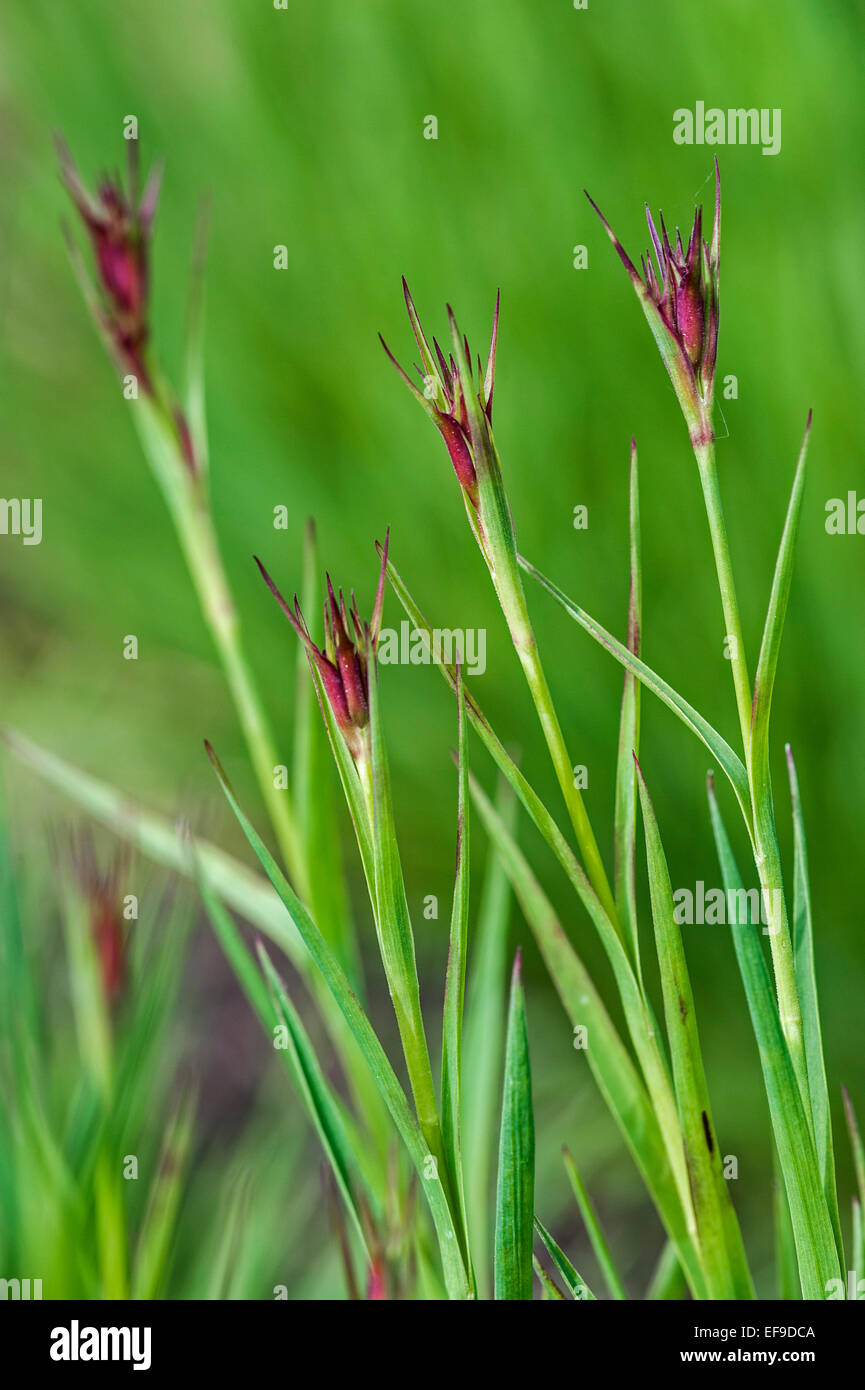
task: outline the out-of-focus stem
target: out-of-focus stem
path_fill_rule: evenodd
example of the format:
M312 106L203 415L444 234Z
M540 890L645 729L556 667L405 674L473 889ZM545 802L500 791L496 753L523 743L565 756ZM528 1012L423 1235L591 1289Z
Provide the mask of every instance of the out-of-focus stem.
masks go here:
M114 1170L118 1160L109 1157L108 1150L103 1150L98 1157L94 1174L94 1193L100 1275L103 1297L109 1300L125 1300L129 1297L125 1224L120 1179Z

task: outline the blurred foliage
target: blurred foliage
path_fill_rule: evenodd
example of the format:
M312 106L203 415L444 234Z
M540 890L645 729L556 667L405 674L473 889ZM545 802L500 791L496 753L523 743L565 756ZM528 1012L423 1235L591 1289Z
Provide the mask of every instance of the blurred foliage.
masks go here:
M774 717L782 844L790 849L780 743L788 737L797 753L809 837L818 966L830 1080L862 1087L861 833L865 654L860 628L865 539L825 534L824 503L862 484L860 391L865 365L865 207L855 174L865 137L859 66L865 26L862 4L724 0L711 7L623 0L613 6L495 0L299 5L277 12L267 0L78 0L74 7L36 0L5 8L0 27L0 426L5 495L43 498L42 546L0 539L2 718L163 811L186 810L242 853L217 799L200 740L208 735L253 805L237 727L165 514L124 413L124 401L77 295L59 228L66 209L50 139L62 129L87 177L123 163L122 118L138 116L143 156L168 159L154 258L154 332L168 365L177 366L190 245L199 197L212 198L207 348L214 510L255 662L288 749L295 644L252 566L256 550L286 591L299 583L303 520L316 516L325 561L337 579L371 599L376 565L373 542L391 524L393 559L434 623L488 628L488 672L476 681L486 712L552 806L555 785L444 450L388 366L375 337L380 329L398 356L410 356L399 278L405 272L425 323L443 329L449 300L475 348L484 351L497 285L503 293L495 426L522 550L612 630L623 632L627 589L627 452L632 432L639 442L643 493L646 658L732 739L736 722L702 501L676 404L626 280L581 192L588 186L633 255L645 247L644 199L684 225L710 174L709 150L672 144L672 110L695 103L782 108L783 150L771 159L754 147L725 148L720 375L736 373L740 398L722 403L729 433L718 454L747 639L754 662L797 445L809 405L815 408L811 469ZM452 705L434 671L387 667L385 709L410 901L450 895L455 786L448 750L455 736ZM757 1220L768 1258L768 1124L740 986L724 929L692 928L689 954L718 1130L741 1164L737 1195L745 1231ZM538 1190L549 1167L565 1200L557 1146L568 1139L611 1230L640 1258L645 1231L615 1226L640 1190L624 1158L593 1183L593 1165L609 1162L609 1123L574 1057L564 1019L530 1004L550 989L530 952L528 987L539 1115ZM596 827L611 826L620 674L538 591L529 599L572 757L589 768L588 804ZM718 880L703 789L706 758L670 714L645 699L642 749L676 887ZM417 914L420 951L442 961L446 926ZM16 773L19 815L45 815L46 793ZM601 985L608 978L592 933L569 922ZM547 856L530 846L539 873L558 902L568 901ZM140 660L121 659L124 634L139 636ZM289 532L271 528L276 505L290 508ZM289 270L273 270L273 246L289 246ZM589 530L572 529L575 504L589 506ZM588 270L572 268L576 244L588 246ZM422 138L426 115L438 116L438 140Z

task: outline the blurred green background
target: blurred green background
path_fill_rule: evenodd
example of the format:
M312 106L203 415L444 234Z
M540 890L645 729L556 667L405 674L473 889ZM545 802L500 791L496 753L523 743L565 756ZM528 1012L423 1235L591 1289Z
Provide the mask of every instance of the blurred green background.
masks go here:
M449 300L476 350L485 351L496 287L503 295L495 422L521 549L607 627L623 632L627 590L627 455L632 432L640 448L645 576L644 656L733 741L737 728L701 495L674 397L626 278L581 192L589 188L634 256L646 246L643 200L690 225L695 197L710 198L711 151L672 143L672 111L695 104L782 109L783 147L775 159L750 146L719 149L724 191L720 373L737 375L739 399L722 403L729 435L717 449L752 666L795 457L808 406L815 408L810 476L775 712L777 790L783 847L790 847L781 744L793 742L806 804L829 1081L862 1091L862 863L865 538L826 535L824 503L859 487L863 494L861 383L865 375L865 205L861 183L863 6L835 0L788 4L591 2L494 0L272 6L268 0L77 0L75 7L35 0L5 7L0 26L0 434L4 495L43 498L43 544L0 537L2 720L165 813L184 813L240 853L200 745L209 736L252 804L239 733L160 498L140 454L119 389L78 297L59 229L67 210L50 138L62 130L88 180L124 162L123 117L138 116L142 156L167 159L154 256L154 339L170 371L178 366L190 245L199 197L211 197L207 358L214 511L254 662L289 750L295 646L250 558L258 552L286 592L299 583L302 524L315 516L325 565L368 604L375 582L374 540L391 524L393 559L434 623L488 629L488 670L474 688L504 741L519 744L529 778L557 806L555 786L445 451L382 355L378 330L401 360L414 360L399 281L405 273L428 331L442 335ZM424 895L450 896L454 832L453 709L434 671L387 668L386 712L403 852L430 998L438 1007L447 925L420 917ZM529 1009L550 1219L565 1198L557 1147L572 1143L617 1243L635 1263L656 1252L657 1229L533 952L529 952ZM736 1195L759 1269L768 1258L768 1129L756 1055L725 929L695 926L687 938L719 1134L741 1163ZM620 672L538 591L528 595L572 758L589 767L588 805L609 861ZM705 755L670 714L645 698L642 747L676 887L718 880L704 800ZM66 808L19 770L12 775L20 836L39 855L41 824ZM531 843L531 856L609 999L609 975L587 922L576 918L548 857ZM227 979L197 995L200 1065L224 1026ZM277 1116L293 1103L278 1085L267 1094ZM121 659L125 634L139 636L140 660ZM274 245L289 246L289 269L273 270ZM271 526L277 504L292 514L288 533ZM589 507L588 530L573 530L573 507ZM573 269L573 247L588 246L588 269ZM438 117L438 140L423 139L426 116ZM339 1294L335 1269L315 1289ZM473 761L488 784L490 771L478 746ZM236 1023L254 1048L255 1024Z

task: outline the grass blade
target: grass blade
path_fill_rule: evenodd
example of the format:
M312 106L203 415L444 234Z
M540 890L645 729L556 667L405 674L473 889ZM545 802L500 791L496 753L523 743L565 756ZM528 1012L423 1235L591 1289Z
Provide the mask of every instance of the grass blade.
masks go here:
M782 1030L769 968L761 945L759 927L737 909L728 914L733 917L731 928L735 950L759 1053L776 1146L788 1201L804 1299L824 1299L829 1282L838 1278L840 1268L834 1232L825 1199L813 1137L787 1044ZM744 888L716 800L713 781L710 774L708 790L713 829L723 881L728 900L735 894L738 902L744 901Z
M286 1048L277 1049L284 1060L334 1174L336 1183L368 1258L369 1254L364 1228L356 1206L354 1190L362 1191L375 1211L379 1211L381 1203L370 1174L371 1166L364 1142L326 1078L301 1020L267 954L259 943L258 951L263 973L258 969L230 915L202 879L200 889L207 913L218 940L270 1042L274 1042L274 1024L281 1024L285 1031Z
M480 1297L488 1297L491 1290L491 1214L490 1192L498 1115L498 1089L503 1061L507 980L507 930L511 896L508 876L500 856L491 845L473 941L466 1010L463 1055L463 1155L467 1209L471 1214L472 1255ZM497 812L511 837L516 833L517 802L511 786L502 777L496 803Z
M645 1295L645 1301L678 1301L684 1298L686 1291L686 1281L674 1245L668 1240L662 1249Z
M586 1030L589 1046L585 1048L585 1056L606 1104L616 1121L669 1234L674 1241L692 1288L699 1294L704 1288L703 1278L666 1145L658 1121L640 1077L580 957L567 938L552 907L524 857L480 787L470 778L473 801L480 819L504 863L523 912L572 1027Z
M542 1295L542 1301L565 1301L563 1295L547 1273L536 1256L533 1253L533 1269L541 1285Z
M666 682L608 632L525 559L520 557L520 566L558 601L568 614L604 648L666 704L705 745L729 779L736 795L746 826L751 826L750 793L747 772L740 758L712 726Z
M136 1300L151 1300L163 1297L173 1245L176 1220L188 1163L192 1138L195 1107L191 1099L186 1098L180 1104L168 1127L157 1171L149 1196L147 1209L135 1256L131 1297Z
M595 1296L552 1236L539 1220L535 1218L534 1226L573 1299L577 1301L596 1301Z
M691 987L680 929L676 921L671 882L656 817L639 763L635 759L645 834L651 904L674 1081L681 1119L704 1269L710 1298L753 1298L753 1289L744 1259L737 1223L726 1210L730 1204L712 1119Z
M627 1294L587 1191L580 1177L573 1158L568 1149L564 1146L563 1153L565 1168L594 1252L606 1284L614 1301L627 1300Z
M453 1187L461 1216L466 1251L470 1249L469 1242L461 1149L462 1079L462 1044L469 906L469 833L468 815L466 725L462 669L458 673L458 816L455 878L443 1015L441 1100L443 1146L450 1168Z
M835 1230L839 1254L843 1265L843 1248L837 1190L830 1101L824 1056L814 957L813 926L806 840L796 767L790 745L785 745L791 794L794 832L793 942L796 979L801 1008L810 1100L818 1162L827 1203Z
M300 1093L334 1175L337 1185L367 1258L371 1260L364 1229L354 1196L355 1188L364 1190L367 1197L371 1195L369 1187L364 1181L357 1157L357 1143L352 1141L340 1106L325 1077L302 1021L264 947L259 943L258 954L276 1009L276 1016L285 1028L291 1067Z
M792 578L795 548L805 482L807 450L811 424L810 411L799 456L777 559L760 651L754 689L751 737L750 766L755 815L759 815L760 805L771 799L769 771L769 731L772 697Z
M369 718L372 753L372 803L371 808L375 894L375 916L381 956L396 1017L417 1115L430 1152L445 1165L445 1182L452 1204L455 1199L454 1175L451 1171L443 1147L439 1115L420 1000L413 931L407 901L393 813L388 764L381 719L379 680L375 657L371 648L368 652Z
M773 1152L773 1164L775 1175L773 1181L773 1221L777 1298L783 1301L798 1301L801 1295L795 1244L789 1208L776 1148Z
M613 968L631 1034L659 1120L668 1160L689 1230L693 1228L690 1193L679 1124L667 1066L650 1004L637 978L618 929L607 914L574 853L555 821L498 739L473 697L466 693L466 711L473 726L504 777L510 783L540 833L554 853L596 929ZM454 669L441 661L432 638L432 631L390 562L387 569L392 586L416 628L427 635L434 660L449 686L455 690L456 676ZM698 1265L684 1257L692 1280L701 1281ZM548 917L542 912L539 921L546 922ZM561 928L555 922L555 932L561 934ZM474 796L476 784L470 779Z
M640 976L640 959L637 923L635 877L636 814L636 776L632 754L639 754L640 684L633 672L626 668L621 709L617 762L615 810L615 865L614 880L616 904L620 921L636 972ZM642 577L637 449L632 439L630 473L630 579L627 646L634 656L640 656L642 616Z
M854 1163L860 1206L865 1212L865 1149L851 1097L845 1086L843 1092L844 1106ZM865 1261L857 1267L860 1277L865 1279Z
M534 1196L534 1125L529 1054L519 952L512 973L507 1032L498 1170L494 1279L496 1300L532 1300L532 1261Z
M446 1285L450 1298L466 1298L469 1293L469 1284L452 1212L437 1164L429 1162L429 1148L382 1046L335 956L239 804L209 744L208 749L225 795L250 845L305 943L367 1061L400 1136L419 1175L437 1233Z

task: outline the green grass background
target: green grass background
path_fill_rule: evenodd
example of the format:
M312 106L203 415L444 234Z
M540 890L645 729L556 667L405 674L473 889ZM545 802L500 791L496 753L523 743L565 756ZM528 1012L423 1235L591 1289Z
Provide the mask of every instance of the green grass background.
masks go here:
M275 12L269 0L78 0L74 7L37 0L6 7L0 25L0 429L4 495L43 498L45 539L38 548L0 537L2 718L167 813L186 812L238 850L200 744L207 735L251 800L237 727L167 519L71 275L58 224L67 211L50 140L62 130L88 178L123 161L122 118L138 116L142 154L168 160L154 256L154 339L172 371L178 366L189 248L199 197L212 198L207 355L214 509L252 653L288 753L295 643L253 569L257 551L286 591L299 584L302 523L316 517L324 561L337 580L372 601L376 539L391 524L393 559L436 624L488 628L488 673L474 687L503 738L520 744L528 775L558 805L540 741L443 446L387 365L375 335L412 360L399 280L406 274L426 326L440 336L449 300L475 348L485 352L495 290L503 291L495 421L521 549L606 625L622 633L627 592L627 442L637 436L642 470L645 580L644 656L733 740L737 727L699 485L673 395L625 276L581 192L588 186L633 255L645 247L644 199L683 225L709 190L710 150L672 144L672 110L695 104L782 108L783 148L775 159L752 147L719 149L724 189L720 371L739 378L718 458L753 668L795 455L809 405L815 410L810 476L775 711L775 769L783 845L790 846L781 745L789 737L798 757L810 842L818 966L831 1085L846 1079L864 1105L862 1056L863 592L865 538L826 535L825 501L864 486L861 395L865 366L865 205L861 185L863 5L831 0L786 4L591 3L578 12L565 0L315 2ZM439 1007L454 834L453 710L434 672L388 668L386 712L410 901L440 895L440 922L417 921L427 997ZM537 963L529 976L529 1015L550 1207L563 1200L557 1145L569 1141L630 1259L655 1243L655 1227ZM692 927L687 942L722 1145L741 1159L737 1196L758 1255L769 1242L767 1120L744 1002L724 928ZM588 805L609 861L620 672L538 591L529 598L572 756L589 767ZM705 756L672 716L645 698L642 752L677 887L718 881L704 799ZM531 855L603 985L610 981L586 921L576 915L544 852ZM65 808L18 773L14 780L22 824L38 849L40 823ZM201 1008L201 1034L220 1029L220 1010ZM139 636L139 662L121 659L127 633ZM273 270L273 246L289 246L289 270ZM292 514L288 533L272 529L277 504ZM572 529L576 504L589 506L589 530ZM588 246L588 270L572 268L576 244ZM428 114L438 117L438 140L422 138ZM318 1290L339 1291L331 1265Z

